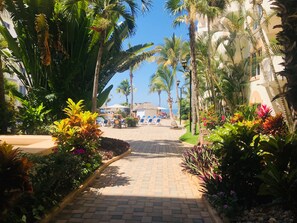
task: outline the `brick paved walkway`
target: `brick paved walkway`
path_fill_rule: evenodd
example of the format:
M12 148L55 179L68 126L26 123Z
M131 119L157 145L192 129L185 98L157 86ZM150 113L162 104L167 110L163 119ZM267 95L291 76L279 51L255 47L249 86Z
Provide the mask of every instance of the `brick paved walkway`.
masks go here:
M210 223L212 222L201 200L201 195L189 177L182 172L180 167L181 155L184 145L177 141L178 137L185 132L182 130L173 130L169 128L169 122L162 119L162 126L141 126L137 128L117 129L106 127L102 127L105 136L115 138L123 139L129 142L133 150L132 154L114 163L107 168L100 177L96 179L92 186L86 190L62 211L56 218L54 222L61 223L79 222L90 223L96 223L115 222L119 223L146 222L185 222Z

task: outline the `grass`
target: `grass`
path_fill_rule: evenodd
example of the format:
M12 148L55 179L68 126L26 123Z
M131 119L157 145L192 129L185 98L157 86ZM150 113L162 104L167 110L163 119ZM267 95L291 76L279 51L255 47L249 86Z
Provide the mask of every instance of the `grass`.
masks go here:
M179 140L182 140L180 141L195 145L198 143L198 134L194 135L192 135L191 131L190 133L190 128L188 123L185 124L185 125L187 132L180 137Z

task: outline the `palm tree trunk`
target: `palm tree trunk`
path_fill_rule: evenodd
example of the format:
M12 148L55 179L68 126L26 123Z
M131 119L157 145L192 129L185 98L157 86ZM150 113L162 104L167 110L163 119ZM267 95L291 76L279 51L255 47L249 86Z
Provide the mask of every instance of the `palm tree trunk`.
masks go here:
M177 81L176 72L176 68L173 68L173 73L175 81L176 94L176 98L178 105L178 114L180 114L180 106L179 91Z
M198 131L200 134L200 127L199 112L196 111L199 111L199 95L198 86L199 86L197 74L196 56L195 49L195 26L194 21L190 21L189 31L190 45L191 66L192 83L192 93L191 91L192 96L193 97L189 99L192 101L192 112L191 110L192 116L192 122L191 131L193 135L196 134L196 127L198 121Z
M130 68L130 76L129 74L130 78L130 89L131 87L130 91L131 95L130 102L130 114L132 117L133 113L133 102L134 104L133 99L133 92L134 94L133 89L133 70L131 66Z
M106 31L103 31L101 34L100 40L100 44L98 52L96 66L95 70L93 86L92 101L92 112L96 112L97 108L97 96L98 92L99 78L100 71L104 46L105 36Z
M160 108L161 106L161 91L158 91L159 105Z
M277 90L279 94L283 93L283 92L280 85L273 62L271 53L262 28L260 23L260 19L258 13L257 14L257 20L259 24L259 30L260 36L264 46L266 54L267 54L269 62L270 68L270 69L272 72L274 80L277 86ZM293 126L293 121L290 111L289 113L289 109L288 105L283 97L280 97L280 101L283 108L284 113L289 126L292 130Z
M2 66L2 60L0 55L0 114L1 120L0 125L1 123L0 129L0 133L2 134L6 134L7 132L7 123L6 112L6 108L5 103L6 105L5 98L4 80L4 76Z
M208 58L207 56L208 62L208 76L210 84L211 94L211 98L213 102L214 106L214 110L216 111L217 107L218 109L217 102L215 96L215 92L214 85L212 77L213 72L212 74L211 61L211 47L210 30L210 20L208 16L207 19L208 35L208 53Z
M171 95L172 94L168 93L168 101L169 111L170 119L173 120L174 120L173 114L172 103L173 99L172 101Z

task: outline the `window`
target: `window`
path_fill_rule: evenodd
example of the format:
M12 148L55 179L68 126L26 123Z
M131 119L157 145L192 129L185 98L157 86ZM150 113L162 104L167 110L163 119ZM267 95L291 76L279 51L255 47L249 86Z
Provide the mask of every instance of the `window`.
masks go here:
M262 54L262 49L260 49L256 52L252 53L251 58L251 77L256 77L254 76L260 75L260 65Z

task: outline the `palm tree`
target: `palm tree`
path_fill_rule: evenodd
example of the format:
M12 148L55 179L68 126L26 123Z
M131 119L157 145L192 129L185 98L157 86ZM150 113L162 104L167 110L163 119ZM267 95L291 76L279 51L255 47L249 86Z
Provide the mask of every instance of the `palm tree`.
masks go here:
M297 92L297 54L296 56L297 48L296 42L297 30L297 23L296 16L297 6L295 1L281 0L274 0L272 4L277 12L277 14L281 19L281 25L277 26L283 29L277 35L277 39L279 43L283 46L284 60L284 70L278 73L283 76L286 77L287 81L286 90L284 94L278 95L281 97L285 96L291 110L294 122L294 126L293 131L295 130L297 122L297 96L296 98Z
M169 114L171 119L173 120L174 118L172 108L173 100L171 96L171 91L173 87L174 83L174 77L172 71L171 71L166 67L160 66L155 74L151 80L151 85L159 85L161 89L167 93L168 97L167 102L168 102L169 110Z
M171 67L175 82L176 97L177 99L178 105L178 109L180 108L180 104L178 87L176 73L178 64L179 64L183 48L184 43L181 38L176 38L175 34L173 34L171 38L165 38L164 40L165 44L156 48L160 50L157 58L157 62L158 64L166 67L169 66Z
M218 105L218 101L216 100L214 84L214 75L212 69L211 63L212 53L212 49L211 45L212 43L211 38L212 38L210 25L213 21L218 15L222 14L226 7L229 0L206 0L208 1L203 1L203 10L201 14L207 17L207 21L208 39L208 54L207 52L208 59L207 63L208 67L208 71L207 72L209 77L208 78L210 83L211 95L215 110L217 109Z
M91 31L85 27L90 27L95 24L94 20L97 19L89 15L90 8L86 2L82 0L48 1L29 1L21 0L17 1L9 0L5 0L7 10L13 15L12 18L17 35L16 39L11 36L9 32L5 27L1 26L0 31L8 43L8 47L12 54L14 60L22 64L22 69L12 63L7 64L9 69L16 74L30 93L29 97L33 95L37 99L39 104L43 102L45 106L52 109L52 113L58 118L64 115L61 111L65 104L66 100L70 97L74 100L85 100L87 109L91 109L91 101L93 86L94 73L99 45L99 34L95 31ZM143 49L146 49L153 44L141 44L125 49L120 49L116 43L124 41L129 35L128 24L124 22L118 25L117 29L110 30L105 44L100 71L97 102L102 106L113 86L107 86L113 76L118 73L126 71L131 66L144 60L146 52L141 53ZM41 58L47 58L39 43L42 38L42 32L36 35L35 21L39 31L41 27L48 27L49 40L50 46L50 65L43 64ZM35 14L45 14L36 18Z
M133 78L133 74L139 67L144 60L147 60L153 56L157 51L157 49L152 50L144 52L145 49L153 45L153 43L149 43L151 44L147 44L147 46L140 49L135 53L137 57L138 56L141 56L142 58L142 60L139 60L139 62L132 64L131 65L129 68L129 74L131 90L130 108L130 115L132 115L133 114L134 94ZM127 45L131 48L132 47L131 44L129 44Z
M199 1L195 0L166 0L166 9L172 14L178 16L175 19L174 24L180 24L181 22L185 22L189 24L188 30L189 28L190 48L191 61L192 83L192 99L193 103L192 112L192 116L193 120L191 128L192 130L192 134L196 134L196 124L200 122L199 117L199 105L198 101L199 97L198 89L199 83L197 76L197 67L196 56L195 43L196 15L198 14L200 7ZM186 12L186 14L182 13ZM200 128L199 131L200 133Z
M220 37L216 43L215 49L219 47L219 46L223 47L225 51L221 58L224 68L221 73L219 82L217 80L216 86L218 87L223 98L226 102L232 113L238 105L247 104L247 91L249 75L248 65L249 60L246 58L244 58L243 52L244 46L250 42L250 38L245 28L245 20L240 12L229 12L225 17L222 23L217 28L219 32L224 32L225 34Z
M121 17L125 23L126 22L128 26L129 34L133 34L132 33L135 27L135 23L134 18L136 7L134 1L122 0L104 0L96 2L94 6L94 14L97 18L97 24L91 27L94 31L98 32L99 38L99 46L95 71L94 76L93 86L92 101L92 112L95 112L97 108L97 97L98 91L99 77L104 47L107 40L108 32L111 30L115 30L115 34L118 27L118 19ZM121 43L118 41L114 44L119 44L119 48Z
M116 94L117 93L123 94L126 98L126 103L128 106L128 96L130 95L131 91L131 87L129 83L128 79L126 79L122 81L119 85L116 90Z
M92 111L95 112L97 107L97 99L99 80L99 76L102 64L102 58L105 44L112 29L114 34L116 38L118 33L119 27L119 19L121 19L121 23L126 23L128 30L130 36L134 32L135 24L135 17L138 7L134 0L104 0L100 1L95 1L93 13L96 18L95 24L90 28L99 33L99 47L97 56L97 60L95 69L93 85L92 102ZM141 4L143 11L148 10L152 2L151 0L141 0ZM121 46L121 42L118 37L114 43L120 50Z
M161 93L163 90L162 88L162 84L156 81L154 81L154 76L156 75L152 75L150 82L149 89L149 93L157 93L158 95L158 106L161 107Z

